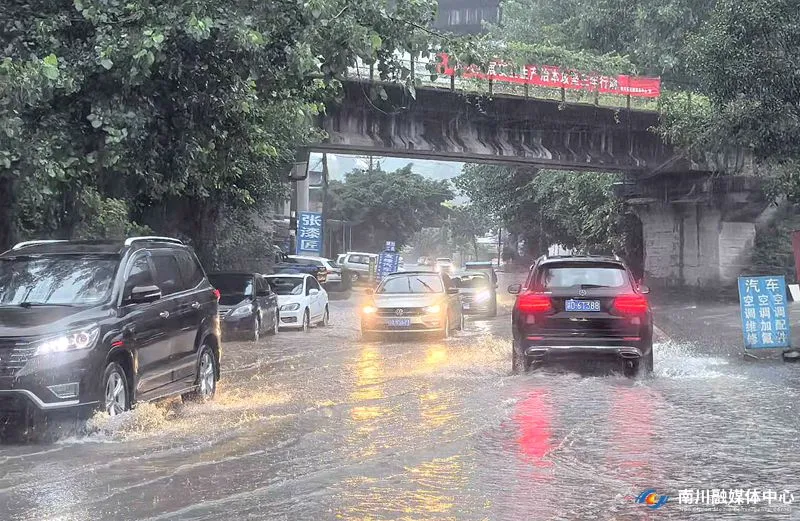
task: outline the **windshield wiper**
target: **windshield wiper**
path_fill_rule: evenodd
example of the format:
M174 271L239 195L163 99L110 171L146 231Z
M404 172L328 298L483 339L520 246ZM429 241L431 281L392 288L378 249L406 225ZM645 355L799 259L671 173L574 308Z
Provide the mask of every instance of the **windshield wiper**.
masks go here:
M435 290L430 286L422 280L418 278L415 279L420 283L432 293L435 293Z
M72 304L60 303L52 303L34 302L30 302L26 301L18 304L21 307L28 309L32 307L44 307L48 306L65 307L76 307Z

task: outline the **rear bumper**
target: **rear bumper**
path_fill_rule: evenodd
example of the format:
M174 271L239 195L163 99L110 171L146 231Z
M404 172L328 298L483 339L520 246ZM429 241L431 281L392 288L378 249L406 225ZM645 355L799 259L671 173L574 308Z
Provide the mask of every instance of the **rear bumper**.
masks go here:
M589 358L599 356L612 356L622 358L638 359L645 355L641 348L635 345L529 345L524 350L525 355L531 358L538 360L558 358Z

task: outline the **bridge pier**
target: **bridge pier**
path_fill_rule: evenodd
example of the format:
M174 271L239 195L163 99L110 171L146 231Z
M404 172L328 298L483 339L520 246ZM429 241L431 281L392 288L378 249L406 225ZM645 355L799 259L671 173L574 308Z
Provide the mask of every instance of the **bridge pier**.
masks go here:
M653 203L638 207L636 212L642 222L644 240L645 278L650 285L658 287L682 286L705 287L720 287L734 284L743 267L748 264L755 237L756 227L754 218L727 216L725 210L714 204L705 202L690 203Z

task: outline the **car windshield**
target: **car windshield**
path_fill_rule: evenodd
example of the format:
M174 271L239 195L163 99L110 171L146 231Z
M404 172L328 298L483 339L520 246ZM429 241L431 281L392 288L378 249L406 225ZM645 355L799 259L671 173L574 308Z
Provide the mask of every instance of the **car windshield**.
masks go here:
M458 287L463 288L484 288L490 286L490 281L487 275L480 273L468 273L466 274L456 274L453 278L457 280Z
M415 274L407 276L398 276L389 278L382 283L375 292L378 294L405 294L428 293L441 293L444 291L441 278L437 276L424 274Z
M597 288L619 288L630 284L625 270L617 266L605 266L594 264L570 264L564 265L546 266L542 268L536 283L537 289L547 290L579 287L584 289Z
M105 302L110 298L114 279L119 261L115 259L103 258L60 256L39 258L21 258L0 260L0 306L58 305L71 306L90 306Z
M341 267L339 263L337 261L333 260L329 260L327 261L330 267L334 269L337 269Z
M220 291L221 295L219 303L223 305L232 305L236 304L245 298L253 295L253 276L245 274L212 274L208 276L211 284Z
M273 291L278 295L284 296L291 295L303 295L303 279L298 277L267 277L267 280Z

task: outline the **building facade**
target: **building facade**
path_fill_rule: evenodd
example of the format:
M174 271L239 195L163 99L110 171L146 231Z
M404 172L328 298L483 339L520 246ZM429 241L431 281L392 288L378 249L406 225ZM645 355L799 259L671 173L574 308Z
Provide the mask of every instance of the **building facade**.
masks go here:
M439 0L438 18L434 26L439 31L457 34L478 34L484 31L484 22L497 23L501 18L500 0Z

